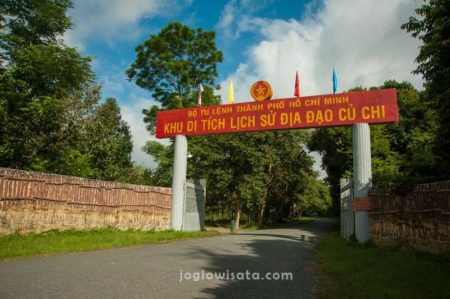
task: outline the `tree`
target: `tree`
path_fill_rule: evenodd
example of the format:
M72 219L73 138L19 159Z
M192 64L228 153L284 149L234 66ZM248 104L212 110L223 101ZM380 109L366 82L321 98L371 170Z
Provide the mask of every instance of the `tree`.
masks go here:
M282 218L286 205L289 213L289 206L295 199L295 193L301 194L305 188L305 175L313 176L311 159L302 147L305 137L302 133L281 131L279 132L268 132L188 137L189 151L192 157L188 160L188 177L197 178L206 178L208 193L207 207L226 205L227 209L233 212L237 229L240 222L241 214L245 211L252 215L261 225L266 216L267 204L272 203L280 203L283 208L277 209L278 218ZM216 64L222 60L222 53L216 49L214 41L214 32L208 32L201 29L193 30L178 23L171 23L158 34L152 36L136 48L137 58L127 72L129 79L135 81L137 85L150 91L154 99L162 105L143 110L144 119L150 132L154 133L156 115L159 110L192 107L196 105L198 89L200 83L204 86L203 105L220 104L220 98L214 95L216 71ZM159 166L152 172L153 182L163 185L170 185L174 149L172 144L165 146L155 141L149 141L143 149L153 157ZM290 175L290 170L296 174Z
M95 177L104 180L110 180L127 181L128 176L133 166L131 160L132 143L131 136L128 125L121 119L120 108L114 98L108 98L105 102L95 108L91 116L87 119L85 132L84 151L90 155L89 160L91 166L96 173Z
M349 177L352 169L352 132L350 127L336 127L334 128L320 128L313 131L312 136L308 144L308 148L312 151L316 151L322 156L322 166L327 174L326 182L330 185L330 192L333 200L332 203L332 213L338 215L340 208L340 178Z
M317 174L312 171L313 162L302 146L306 138L306 131L271 131L240 134L217 135L196 137L197 141L190 148L191 157L188 166L188 171L191 176L197 178L207 178L208 187L208 206L225 203L234 213L234 218L238 228L242 211L246 210L261 227L264 220L270 218L274 222L287 218L291 207L296 202L296 195L302 194L307 190L308 176L316 178ZM267 215L266 210L271 210L271 214Z
M57 172L63 168L60 162L68 150L66 145L70 143L65 134L67 126L65 116L67 100L86 86L93 84L93 75L89 64L90 58L82 57L75 49L67 47L58 40L62 33L70 27L70 20L65 14L72 2L62 0L18 1L2 0L0 23L0 116L3 122L0 131L0 162L2 166Z
M433 140L437 133L436 112L424 98L424 95L418 91L408 82L398 82L394 80L387 80L380 88L396 88L398 100L400 120L398 124L389 124L381 126L372 126L374 138L371 139L376 143L372 145L375 158L383 160L384 167L378 167L375 163L374 174L374 183L382 185L393 184L405 184L420 183L430 181L435 176L436 156L433 152ZM373 161L377 164L377 159Z
M450 152L448 149L450 146L450 50L450 24L449 20L450 10L450 2L447 0L431 0L415 11L420 18L412 16L407 23L404 24L400 27L411 33L413 37L419 38L423 42L419 54L416 59L418 66L414 73L418 74L422 74L425 80L426 94L425 99L429 101L437 112L439 128L434 142L435 144L434 151L437 155L437 159L435 167L439 174L446 178L450 177Z
M314 176L306 176L307 183L305 184L305 188L302 193L297 193L296 196L293 207L295 208L296 215L301 219L302 214L307 214L313 216L324 214L331 205L331 199L328 186L322 182L317 180Z
M131 181L143 181L139 178L146 172L132 166L130 155L132 148L131 136L127 124L121 119L119 107L114 99L108 99L100 105L101 91L99 85L94 82L94 77L90 65L90 58L81 56L76 49L65 46L61 39L62 34L71 26L70 19L66 14L67 9L71 7L71 0L6 0L1 2L0 13L0 123L0 165L3 166L110 180Z
M216 67L218 63L222 61L222 52L217 50L214 39L216 33L212 31L203 31L200 27L195 30L174 21L161 30L159 34L150 36L144 43L136 47L137 58L127 71L128 78L135 81L137 85L150 91L154 100L161 103L162 109L184 108L196 105L198 87L200 83L205 87L204 106L217 101L217 97L213 97L212 90L217 87L214 82L217 75ZM144 110L145 118L151 133L154 129L156 113L160 108L156 105L148 110Z
M432 143L430 143L436 131L435 116L435 111L421 98L421 94L408 82L400 83L394 80L388 80L381 86L370 89L387 88L396 88L399 108L400 120L398 124L376 125L371 125L372 183L373 187L394 184L409 184L427 181L433 176L435 161L435 157L432 151ZM337 215L340 207L340 190L339 179L343 177L351 177L352 167L352 132L350 127L334 127L336 128L318 129L314 130L308 146L310 150L317 151L322 155L322 165L327 173L327 181L330 186L331 194L333 201L333 213Z
M175 22L169 24L156 35L152 35L142 44L136 47L137 56L136 60L127 71L128 78L135 81L137 85L150 91L153 97L161 106L154 105L148 109L143 109L144 120L150 133L154 134L157 112L162 109L170 109L195 106L197 99L198 87L200 83L204 86L203 99L203 105L217 104L221 101L213 92L216 87L214 81L217 75L216 67L218 63L222 61L222 52L217 49L214 40L216 34L212 31L204 31L200 28L194 30L179 23ZM165 186L171 185L171 177L173 153L173 145L166 147L155 141L150 141L144 146L143 150L154 158L158 165L156 170L152 172L152 180L154 184Z
M218 135L204 137L200 137L201 142L194 142L190 149L192 156L188 169L191 175L197 178L206 177L210 192L208 194L213 198L218 198L217 202L225 202L228 207L234 212L234 217L237 229L239 229L241 216L243 208L248 208L254 204L262 204L258 200L265 200L264 195L268 180L267 174L265 172L268 160L258 146L264 138L263 133L250 133L246 134Z
M70 19L66 14L67 9L72 7L70 0L3 0L1 4L0 17L0 27L2 38L1 47L3 48L7 45L20 43L24 44L45 44L56 41L58 37L62 35L71 25Z
M172 183L172 170L173 166L174 146L173 144L166 146L156 141L148 141L143 148L144 152L145 152L151 156L157 164L157 168L152 171L151 178L152 185L170 187Z

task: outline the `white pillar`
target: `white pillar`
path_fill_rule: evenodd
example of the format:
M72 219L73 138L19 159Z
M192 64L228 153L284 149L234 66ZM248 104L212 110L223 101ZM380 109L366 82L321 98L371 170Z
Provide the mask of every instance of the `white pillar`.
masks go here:
M353 124L353 163L354 185L354 200L360 198L367 198L369 190L371 186L372 177L371 162L370 128L367 123ZM355 211L355 236L359 243L364 243L368 241L370 237L368 211L364 210L365 211Z
M175 139L174 166L173 164L172 194L171 224L171 229L176 230L182 230L183 212L184 190L184 185L186 180L187 162L187 140L186 136L182 135L177 135Z

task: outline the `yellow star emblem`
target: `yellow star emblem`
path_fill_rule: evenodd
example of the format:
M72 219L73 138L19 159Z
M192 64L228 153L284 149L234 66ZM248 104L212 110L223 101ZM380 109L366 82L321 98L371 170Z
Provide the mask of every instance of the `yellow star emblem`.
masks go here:
M265 88L261 85L260 84L256 90L257 92L257 96L264 96L266 92L266 88Z
M269 100L272 96L272 89L268 81L256 81L252 86L250 90L250 93L252 97L255 101L262 101Z

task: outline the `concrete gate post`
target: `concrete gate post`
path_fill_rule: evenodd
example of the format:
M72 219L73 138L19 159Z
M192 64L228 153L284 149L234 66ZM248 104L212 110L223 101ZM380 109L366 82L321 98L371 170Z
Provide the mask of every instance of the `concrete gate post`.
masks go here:
M172 192L172 198L171 221L171 229L179 231L182 230L183 216L184 187L186 179L187 163L187 149L188 145L186 136L182 135L177 135L175 138L175 143L174 162L173 169Z
M370 237L368 211L369 207L368 194L372 181L371 158L370 127L367 123L362 123L358 124L354 124L352 133L353 143L353 158L354 192L353 205L355 224L355 236L359 243L364 243L368 241Z

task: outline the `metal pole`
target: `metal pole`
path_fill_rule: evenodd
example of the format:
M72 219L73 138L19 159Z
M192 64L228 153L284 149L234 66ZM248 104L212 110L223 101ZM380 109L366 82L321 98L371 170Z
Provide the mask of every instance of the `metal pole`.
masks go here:
M173 164L172 194L171 224L171 228L174 230L182 230L183 214L184 186L186 180L187 158L187 149L188 145L186 136L182 135L177 135L175 139L174 166Z
M369 207L368 192L371 186L372 178L371 162L370 129L369 125L365 123L353 125L353 161L354 183L354 190L353 209L355 212L355 236L359 243L364 243L368 241L370 237L368 211Z

